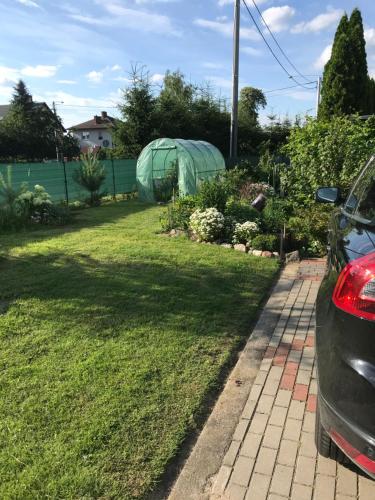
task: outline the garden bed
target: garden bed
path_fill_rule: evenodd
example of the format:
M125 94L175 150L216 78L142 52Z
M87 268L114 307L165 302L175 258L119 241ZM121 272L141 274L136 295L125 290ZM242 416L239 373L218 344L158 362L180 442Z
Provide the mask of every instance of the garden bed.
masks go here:
M1 236L0 263L0 302L7 305L0 310L0 438L2 443L0 453L0 498L142 498L154 488L186 437L197 425L197 418L208 395L216 391L224 367L228 368L249 333L249 327L278 270L277 259L261 259L213 245L199 245L186 238L162 238L157 234L161 209L130 201L110 204L79 212L74 223L64 228L42 228Z

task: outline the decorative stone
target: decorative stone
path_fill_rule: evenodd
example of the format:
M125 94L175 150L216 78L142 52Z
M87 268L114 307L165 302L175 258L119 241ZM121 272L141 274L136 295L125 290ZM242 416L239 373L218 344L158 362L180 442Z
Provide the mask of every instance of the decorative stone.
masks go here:
M252 254L255 256L260 257L262 256L262 251L260 250L253 250Z
M242 244L235 244L234 247L235 250L240 251L245 253L247 249L246 250L246 245Z
M231 249L232 247L232 245L228 243L222 243L221 246L225 248Z
M272 256L272 252L268 251L263 251L262 253L262 257L271 258L272 258L273 254Z
M280 256L278 252L273 252L273 257L275 258L279 258Z
M298 262L300 261L300 257L299 252L298 250L286 254L285 256L285 260L286 264L293 262Z

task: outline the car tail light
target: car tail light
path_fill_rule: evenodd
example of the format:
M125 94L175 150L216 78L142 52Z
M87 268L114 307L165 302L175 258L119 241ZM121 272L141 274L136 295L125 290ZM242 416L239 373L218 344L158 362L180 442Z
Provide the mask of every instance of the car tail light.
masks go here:
M346 312L365 319L375 320L375 253L370 254L350 262L341 273L337 282L333 295L333 301L336 306Z
M375 474L375 461L370 459L365 455L361 453L348 442L336 431L331 429L329 434L332 439L343 452L350 458L360 467L364 470L371 474Z

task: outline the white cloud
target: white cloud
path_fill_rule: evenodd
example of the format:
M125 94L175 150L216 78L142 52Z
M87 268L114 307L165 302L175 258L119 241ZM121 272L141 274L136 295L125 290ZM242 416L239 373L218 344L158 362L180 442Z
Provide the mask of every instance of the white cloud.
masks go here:
M322 70L327 62L328 62L331 56L332 50L332 44L331 44L327 46L326 46L314 64L314 68L318 70Z
M157 74L152 75L151 80L152 83L157 84L162 84L164 81L165 74L161 74L155 73Z
M258 49L248 46L241 48L241 52L248 55L258 57L262 55L264 53L259 49Z
M367 28L364 33L367 46L370 46L375 47L375 29L373 28Z
M135 0L135 3L140 5L143 4L147 4L164 3L176 3L182 0Z
M40 7L35 1L31 0L17 0L17 2L25 6L35 8L40 8Z
M98 84L102 82L104 76L102 71L98 71L92 70L86 76L88 80L92 83Z
M25 76L35 77L40 78L46 78L51 77L55 75L58 69L58 66L38 65L34 66L27 66L22 69L21 70L21 74Z
M116 64L114 65L110 68L112 72L113 71L120 71L122 69L120 65Z
M73 85L77 84L77 81L73 80L66 80L62 79L64 80L58 80L57 83L62 84L69 85Z
M194 20L195 25L209 30L214 31L224 36L229 37L233 37L233 26L232 22L221 22L209 20L199 18ZM259 40L259 34L252 28L241 28L241 38L248 40Z
M296 12L294 8L287 5L283 6L277 7L271 7L265 10L262 14L265 21L273 32L280 32L285 30L289 28L290 22L294 16Z
M337 24L344 12L342 9L334 9L324 13L318 15L309 21L299 23L292 28L291 33L317 33L332 26Z
M42 78L48 78L54 76L58 70L58 66L53 66L37 65L35 66L26 66L20 69L4 66L0 66L0 84L14 83L18 80L24 76Z

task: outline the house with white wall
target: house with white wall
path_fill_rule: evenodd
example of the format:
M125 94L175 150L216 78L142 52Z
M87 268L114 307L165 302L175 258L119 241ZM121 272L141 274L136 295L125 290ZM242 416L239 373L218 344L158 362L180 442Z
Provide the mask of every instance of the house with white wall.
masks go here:
M95 115L91 120L70 127L70 132L78 139L82 153L91 150L96 150L100 148L113 148L114 146L112 138L113 130L116 119L108 115L106 111L102 111L100 116Z

